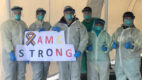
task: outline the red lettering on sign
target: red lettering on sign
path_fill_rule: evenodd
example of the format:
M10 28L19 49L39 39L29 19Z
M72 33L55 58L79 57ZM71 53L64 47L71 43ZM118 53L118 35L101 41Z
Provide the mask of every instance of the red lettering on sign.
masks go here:
M42 39L41 35L38 39L38 43L37 41L38 45L40 42L42 45Z
M62 47L59 52L59 49L56 49L56 56L58 56L58 53L61 57L62 55Z
M50 36L50 40L49 41L48 37L47 35L45 39L45 43L46 45L48 40L48 44L52 43L53 45L53 36Z
M69 49L67 50L66 51L66 56L68 57L72 57L72 53L70 52L73 50Z

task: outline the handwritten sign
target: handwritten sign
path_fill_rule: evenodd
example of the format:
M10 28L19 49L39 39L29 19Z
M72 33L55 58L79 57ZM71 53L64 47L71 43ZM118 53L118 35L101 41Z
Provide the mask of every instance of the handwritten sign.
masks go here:
M29 60L30 61L74 61L77 59L74 56L75 52L74 47L72 44L65 44L65 42L64 31L59 32L53 31L46 31L42 32L34 31L29 31L25 32L25 34L24 45L17 45L16 48L16 55L17 61L25 61Z

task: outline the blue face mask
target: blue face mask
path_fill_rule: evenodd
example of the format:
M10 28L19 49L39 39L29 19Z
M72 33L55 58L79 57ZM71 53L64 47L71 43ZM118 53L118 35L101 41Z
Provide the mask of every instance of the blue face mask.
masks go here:
M87 20L91 18L91 16L87 14L84 16L85 21L86 20Z
M15 14L14 17L15 20L19 21L21 19L21 15Z
M66 18L68 21L72 20L73 16L74 15L68 14L67 13Z
M97 27L93 27L93 31L95 32L97 36L99 35L102 29L102 27L100 26L95 26Z
M100 31L102 30L102 27L101 26L97 26L96 25L95 30Z
M127 26L131 26L132 24L132 20L124 20L124 24Z
M43 21L44 17L43 15L40 15L37 17L39 21Z

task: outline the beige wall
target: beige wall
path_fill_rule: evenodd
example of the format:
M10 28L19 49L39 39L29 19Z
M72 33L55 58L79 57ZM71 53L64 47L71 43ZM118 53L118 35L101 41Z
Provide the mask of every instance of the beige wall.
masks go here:
M6 20L6 14L5 16L6 12L6 7L5 3L6 5L6 0L0 0L0 24L4 21Z
M108 32L111 34L115 31L117 27L121 26L122 22L122 19L123 13L129 10L128 8L129 4L131 1L132 0L109 0L109 20L108 24L109 24ZM142 3L142 0L138 0L136 3L136 6L135 6L133 11L136 17L135 23L136 27L140 29L142 32L142 23L141 25L142 18L142 14L141 16L142 12L142 5L141 7Z
M13 6L15 5L23 7L23 14L22 19L29 25L33 22L35 21L35 12L38 7L46 9L47 13L47 17L46 15L45 20L49 21L49 0L11 0L11 6ZM76 9L76 14L79 19L82 20L82 12L81 12L83 7L85 7L87 0L50 0L50 21L53 26L59 19L60 19L63 14L63 12L64 6L69 5L74 6L72 7ZM109 15L108 28L108 32L111 34L115 31L117 27L119 27L122 23L122 15L127 9L131 0L109 0ZM142 26L141 22L142 20L142 9L141 4L142 6L142 0L138 0L140 1L137 1L136 5L133 12L134 12L136 16L136 20L135 22L137 27L142 30L141 26ZM0 24L4 21L6 20L6 9L5 0L0 0ZM27 75L28 75L31 70L29 65ZM31 80L31 75L30 77L29 75L27 80ZM103 10L102 17L104 17L104 12L104 11ZM1 47L0 49L0 55L1 57ZM0 57L0 62L1 62L1 58ZM3 68L0 68L0 70L2 70L1 69ZM1 71L0 71L0 73L1 75ZM1 77L0 80L2 80ZM1 64L0 65L1 66Z
M5 16L6 13L6 9L5 7L6 5L5 6L6 2L5 0L0 0L0 24L4 21L6 20L6 14ZM1 44L2 43L1 40L1 35L0 33L0 79L2 79L3 73L2 64L2 60L1 55L2 57L1 49L2 45ZM1 30L1 29L0 28L0 30Z

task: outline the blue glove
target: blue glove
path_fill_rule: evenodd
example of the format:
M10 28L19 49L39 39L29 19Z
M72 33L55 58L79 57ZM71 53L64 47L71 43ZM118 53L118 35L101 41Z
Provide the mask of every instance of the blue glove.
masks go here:
M45 31L45 28L41 28L40 27L39 32L44 31Z
M113 49L117 49L118 48L118 44L115 42L113 42L112 47Z
M61 31L59 27L53 27L52 30L55 31L60 32Z
M107 51L107 47L104 45L103 44L102 49L104 52Z
M92 45L88 46L87 49L88 51L92 51L93 49Z
M14 53L12 52L9 53L10 57L11 62L12 61L16 61L16 58Z
M27 64L29 64L29 61L27 61Z
M127 43L125 43L124 47L127 49L133 49L133 46L130 41Z
M74 57L78 58L79 57L81 56L81 52L79 51L77 51L74 55Z

